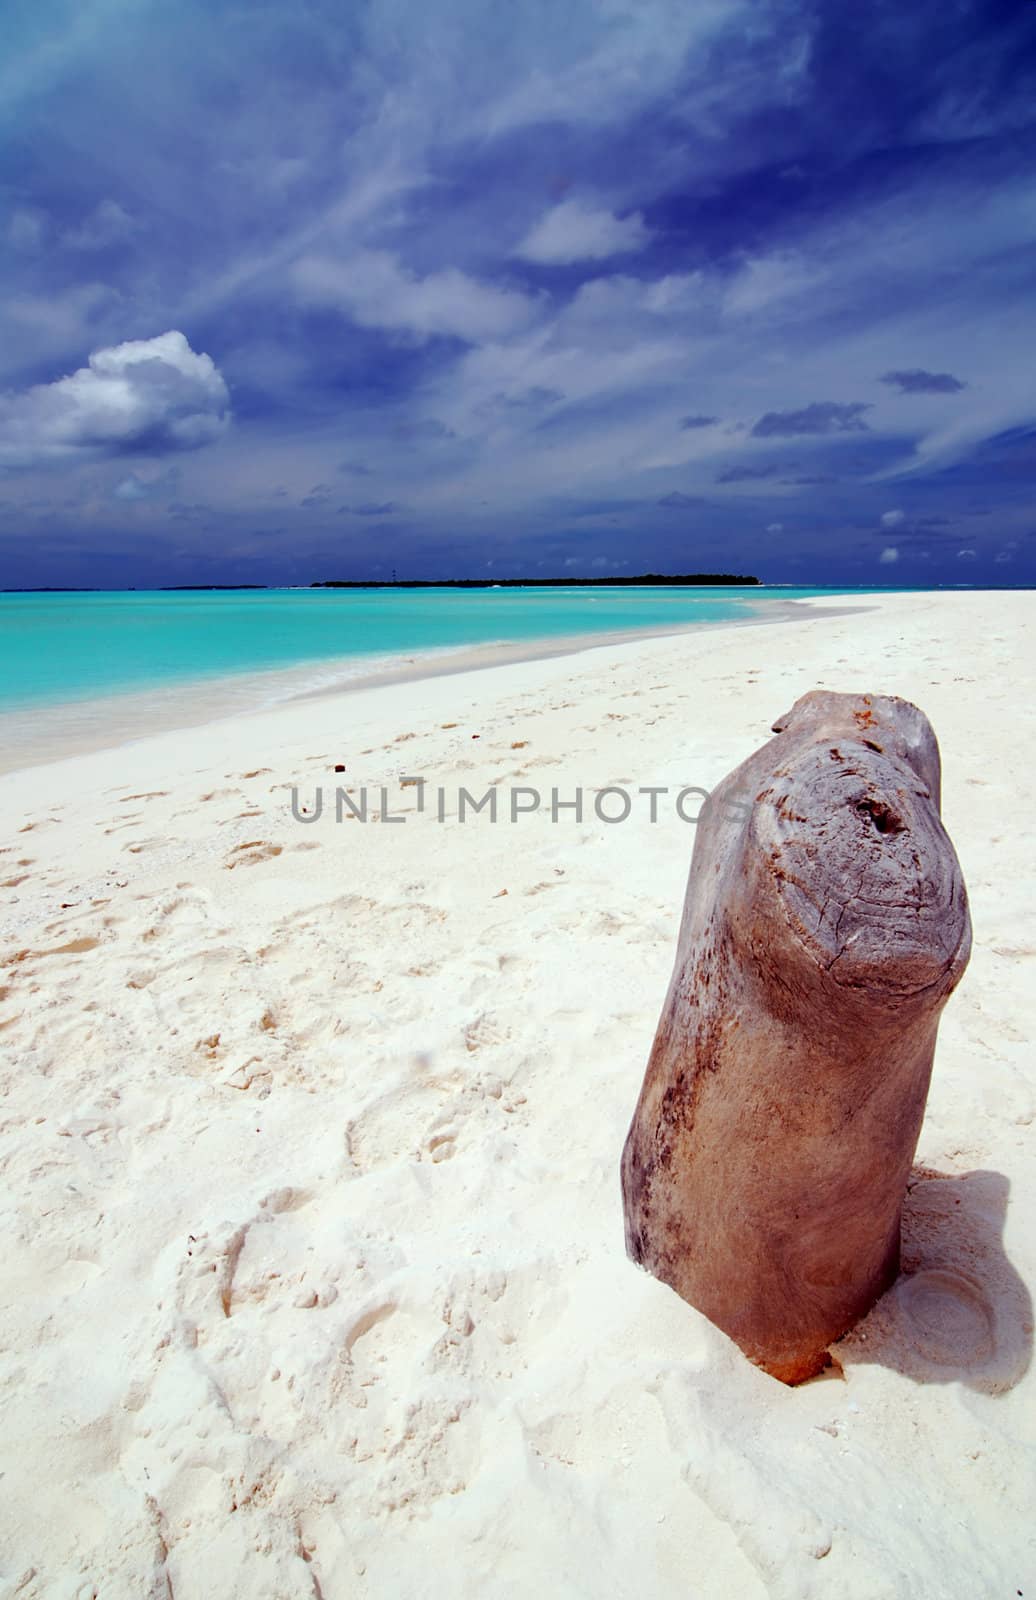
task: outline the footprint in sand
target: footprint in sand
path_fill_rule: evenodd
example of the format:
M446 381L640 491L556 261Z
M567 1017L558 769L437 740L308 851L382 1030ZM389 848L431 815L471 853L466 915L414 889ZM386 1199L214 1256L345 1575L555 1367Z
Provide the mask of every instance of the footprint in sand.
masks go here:
M231 857L224 864L227 871L242 865L251 866L276 857L283 853L283 846L265 841L249 841L236 846L231 853Z
M285 1185L264 1197L257 1211L242 1224L226 1222L210 1232L200 1228L186 1234L182 1256L177 1266L178 1283L175 1298L179 1313L187 1313L193 1325L210 1329L248 1308L258 1306L271 1297L282 1305L305 1302L307 1307L332 1303L338 1297L322 1279L318 1290L302 1282L308 1269L297 1270L305 1227L294 1223L290 1215L306 1207L314 1197L310 1191Z
M347 1174L359 1176L404 1159L417 1160L422 1142L421 1126L438 1119L437 1134L442 1135L443 1094L434 1087L408 1083L379 1096L347 1123L344 1134ZM442 1160L446 1152L438 1156L429 1149L433 1159Z
M380 1348L380 1339L370 1339L372 1331L395 1315L399 1307L394 1301L389 1300L368 1309L359 1314L348 1327L342 1345L353 1359L356 1366L372 1369L385 1359Z
M485 1048L501 1044L508 1036L508 1030L500 1025L492 1014L483 1012L463 1027L462 1034L466 1050L471 1054Z
M347 1375L342 1387L353 1417L352 1453L357 1461L379 1460L382 1464L369 1505L371 1514L385 1511L415 1515L445 1494L462 1492L477 1462L478 1430L463 1424L468 1402L444 1397L438 1387L423 1394L421 1374L427 1370L443 1325L437 1315L410 1309L386 1297L363 1310L347 1330L342 1355Z
M430 1137L426 1146L427 1151L433 1163L438 1164L453 1157L456 1152L457 1135L455 1130L451 1128L441 1130Z

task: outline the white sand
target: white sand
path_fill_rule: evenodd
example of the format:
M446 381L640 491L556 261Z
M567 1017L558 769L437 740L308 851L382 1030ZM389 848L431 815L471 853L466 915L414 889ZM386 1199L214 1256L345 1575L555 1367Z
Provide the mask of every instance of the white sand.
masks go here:
M306 1597L901 1597L1036 1596L1036 1377L1029 1368L1036 1269L1034 814L1034 602L1031 594L886 596L862 614L723 629L322 699L22 772L0 779L3 1310L0 1314L0 1596L278 1600ZM904 1279L838 1351L844 1371L790 1391L756 1370L703 1318L625 1260L617 1164L670 971L693 831L664 799L654 826L640 797L628 822L607 827L589 809L599 785L712 785L765 738L773 718L813 686L905 694L930 714L944 749L944 813L969 883L976 940L971 967L945 1015L918 1162L944 1176L920 1179L907 1206ZM587 814L456 821L457 785L480 795L490 781L585 790ZM406 825L333 821L334 783L386 785ZM418 772L447 790L447 822L416 814L399 775ZM325 815L308 827L290 819L290 785L325 785Z

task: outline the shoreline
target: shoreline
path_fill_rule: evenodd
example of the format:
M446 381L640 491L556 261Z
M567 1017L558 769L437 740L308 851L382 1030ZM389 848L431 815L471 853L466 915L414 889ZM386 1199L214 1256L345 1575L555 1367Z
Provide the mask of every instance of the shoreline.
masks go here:
M710 630L805 621L802 608L815 606L829 616L867 611L868 605L831 605L846 598L841 593L790 600L749 597L744 602L754 614L713 621L488 642L484 644L433 647L407 655L320 657L285 668L262 669L180 681L144 690L114 690L109 694L0 711L0 777L88 754L117 749L157 735L203 727L219 722L259 716L294 704L381 687L477 672L657 638L674 637ZM323 675L334 681L312 683Z

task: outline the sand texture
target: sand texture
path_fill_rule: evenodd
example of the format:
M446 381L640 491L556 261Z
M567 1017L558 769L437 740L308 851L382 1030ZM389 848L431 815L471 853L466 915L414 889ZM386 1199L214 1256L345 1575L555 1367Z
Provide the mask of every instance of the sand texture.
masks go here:
M1036 927L1033 916L1035 611L1031 594L920 594L861 601L855 616L812 601L799 622L714 629L299 703L10 774L0 781L0 1195L4 1244L0 1306L0 1600L344 1600L348 1597L773 1597L866 1600L1036 1595L1036 1407L1030 1290L1036 1276ZM971 965L946 1008L904 1221L902 1278L836 1351L839 1368L792 1390L751 1365L727 1336L625 1257L618 1165L672 966L694 832L664 797L653 825L643 797L613 826L593 814L593 791L608 785L712 788L765 739L773 718L813 687L904 695L929 715L942 746L944 819L966 879L975 934ZM457 813L460 784L479 797L489 784L539 786L546 809L513 822ZM334 820L334 785L385 795L406 822ZM322 784L326 811L312 824L292 819L291 786L307 805ZM580 784L585 812L549 818L550 787L569 799Z

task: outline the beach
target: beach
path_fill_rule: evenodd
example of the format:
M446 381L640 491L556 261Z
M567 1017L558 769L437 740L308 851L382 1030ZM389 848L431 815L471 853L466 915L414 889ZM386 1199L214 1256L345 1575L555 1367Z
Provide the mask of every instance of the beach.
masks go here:
M699 1596L955 1600L1036 1594L1036 1381L1031 1366L1036 1245L1033 868L1036 617L1032 592L947 592L800 600L796 621L737 623L305 698L15 770L0 777L0 990L4 1262L0 1478L0 1600L354 1597ZM903 695L928 713L943 749L943 815L968 883L975 937L973 960L944 1015L903 1231L903 1276L810 1384L788 1389L749 1364L725 1335L626 1258L617 1166L672 966L700 796L762 743L796 697L813 688Z

